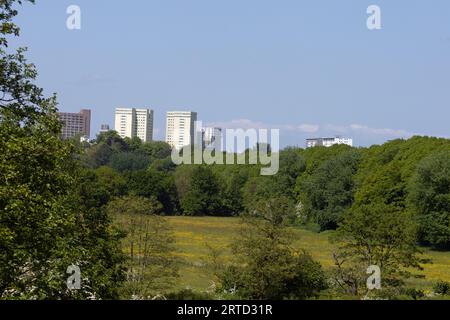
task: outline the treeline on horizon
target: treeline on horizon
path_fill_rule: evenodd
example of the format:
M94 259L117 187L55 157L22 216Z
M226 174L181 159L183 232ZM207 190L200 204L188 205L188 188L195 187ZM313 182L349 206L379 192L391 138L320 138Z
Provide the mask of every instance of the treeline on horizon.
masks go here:
M386 206L385 210L407 211L418 224L417 237L419 244L439 249L450 250L450 140L441 138L415 136L407 140L394 140L367 148L356 148L338 144L330 148L320 147L305 149L288 147L279 152L280 168L278 174L271 176L260 176L260 165L174 165L171 159L171 147L163 142L153 142L143 143L138 139L121 138L113 131L99 135L93 144L79 145L84 149L82 159L87 174L92 175L103 189L112 197L131 195L144 197L153 201L157 215L211 216L237 216L250 211L260 200L281 197L290 203L293 208L290 218L291 224L304 225L319 232L337 229L347 213L366 209L370 214L370 206Z

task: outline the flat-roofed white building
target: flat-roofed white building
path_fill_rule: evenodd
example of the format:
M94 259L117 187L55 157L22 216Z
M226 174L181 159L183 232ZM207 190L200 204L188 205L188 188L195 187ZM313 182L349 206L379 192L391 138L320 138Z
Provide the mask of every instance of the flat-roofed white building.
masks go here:
M153 139L153 116L154 118L153 110L145 109L136 109L136 136L140 138L143 142L152 141Z
M179 150L186 146L194 144L195 130L195 124L197 120L197 113L190 111L167 111L166 128L166 141L171 147Z
M203 129L203 143L205 147L212 146L212 144L216 142L221 148L222 146L222 129L217 127L207 127Z
M353 139L349 138L335 137L333 138L319 138L307 139L306 142L306 148L310 148L318 146L330 147L334 145L338 145L342 144L350 146L353 146Z
M154 114L153 110L148 109L128 108L116 108L115 115L115 129L122 138L128 137L129 138L138 137L144 142L153 141L153 120Z

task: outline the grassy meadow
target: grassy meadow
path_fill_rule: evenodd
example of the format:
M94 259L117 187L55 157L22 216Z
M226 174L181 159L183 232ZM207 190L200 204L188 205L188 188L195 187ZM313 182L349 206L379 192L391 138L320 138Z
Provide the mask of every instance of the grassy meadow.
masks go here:
M236 218L198 217L169 217L168 219L176 237L177 255L181 259L180 276L178 287L182 288L189 287L193 289L203 291L210 287L212 278L211 273L206 263L210 255L210 250L208 246L220 250L222 257L225 261L231 258L230 244L239 234L240 220ZM411 285L417 288L426 289L431 288L433 283L438 280L450 281L450 252L440 252L424 249L424 254L427 258L431 258L433 263L424 265L424 271L414 271L417 277L410 279ZM309 252L326 269L333 265L332 254L333 247L328 240L330 233L319 234L311 231L298 228L294 230L296 246Z

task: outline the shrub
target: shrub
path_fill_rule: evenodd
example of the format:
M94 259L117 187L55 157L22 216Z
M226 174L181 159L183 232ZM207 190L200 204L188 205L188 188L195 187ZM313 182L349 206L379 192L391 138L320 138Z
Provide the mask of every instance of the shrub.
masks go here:
M413 298L415 300L419 300L425 297L425 294L423 290L413 288L409 288L405 290L406 295Z
M450 294L450 283L448 282L443 281L439 280L435 285L434 284L433 291L437 294L445 295Z
M167 294L166 297L169 300L212 300L213 298L211 295L205 292L198 292L193 290L189 288L185 288L178 291Z

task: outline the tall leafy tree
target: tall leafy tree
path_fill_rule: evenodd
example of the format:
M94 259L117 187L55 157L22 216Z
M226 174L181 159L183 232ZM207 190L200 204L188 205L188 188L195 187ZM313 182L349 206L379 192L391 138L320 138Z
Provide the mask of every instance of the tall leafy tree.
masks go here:
M319 225L321 231L336 229L339 221L342 215L353 203L355 189L354 176L357 171L360 158L360 153L356 150L351 150L326 161L319 166L317 170L306 179L303 180L300 186L300 198L307 216L311 220Z
M419 233L420 240L424 243L442 249L450 249L450 150L433 154L421 161L417 168L416 173L411 182L409 189L409 194L408 199L411 210L416 214L420 226Z
M116 296L115 288L121 279L120 257L114 232L108 228L109 222L101 208L95 209L90 193L83 202L79 188L81 185L73 145L60 140L61 125L58 119L55 96L44 98L43 90L34 84L37 72L34 66L26 61L23 48L13 52L8 47L8 39L19 35L19 28L11 21L17 14L16 6L25 1L1 0L0 5L0 211L0 298L7 299L31 298L35 299L80 298L112 298ZM73 263L82 267L82 290L71 291L66 287L67 267Z
M130 195L156 199L156 200L162 204L162 213L169 215L177 214L179 205L176 193L176 189L173 177L165 172L159 171L151 168L145 171L139 171L131 172L127 175L128 183L128 187Z
M128 253L127 274L127 280L122 287L120 291L123 298L128 299L150 299L157 295L163 294L172 287L178 275L177 260L174 255L174 245L175 239L168 223L164 218L156 215L160 210L160 204L153 200L141 197L130 196L115 199L108 204L107 209L108 214L114 219L116 225L128 235L122 242L122 248Z
M165 159L169 157L170 158L172 150L170 145L165 142L159 141L153 141L151 142L147 142L142 145L140 149L147 155L149 156L152 162L158 159Z
M192 175L190 179L189 188L187 192L181 200L181 206L185 215L193 216L212 215L220 215L221 206L220 191L220 187L217 178L210 168L206 166L197 166L192 170Z
M315 262L310 255L302 251L297 251L292 248L292 234L286 226L292 208L286 198L281 197L262 200L251 214L243 216L243 226L240 236L234 244L233 249L236 259L233 264L229 265L221 270L217 271L222 290L235 293L238 297L246 299L304 299L314 297L327 287L325 275L319 263Z
M416 236L417 226L409 213L395 206L382 203L372 203L360 205L349 210L344 215L334 239L338 244L334 254L336 269L335 268L336 281L349 292L356 295L366 293L365 281L367 277L365 273L369 266L375 265L380 268L383 280L382 288L397 287L403 283L404 279L410 276L409 268L421 269L421 265L420 252L416 245Z
M101 186L107 190L111 197L125 195L127 190L127 182L125 178L113 169L107 166L103 166L95 170L95 174L98 181Z
M85 163L89 166L93 168L97 168L103 166L108 165L110 161L112 156L119 153L127 152L130 148L126 141L119 136L117 132L113 131L107 131L99 134L91 147L87 149L84 155L83 159ZM136 141L139 143L141 141Z
M222 200L224 213L230 216L238 216L244 209L243 197L242 190L248 178L248 170L246 170L246 167L242 166L242 168L236 167L229 168L228 170L222 171L220 176L223 183L221 185L221 198Z
M135 151L133 152L124 152L114 153L109 159L108 165L112 167L115 170L122 173L125 172L130 172L135 171L144 170L149 167L150 161L149 157L142 153L143 152Z

